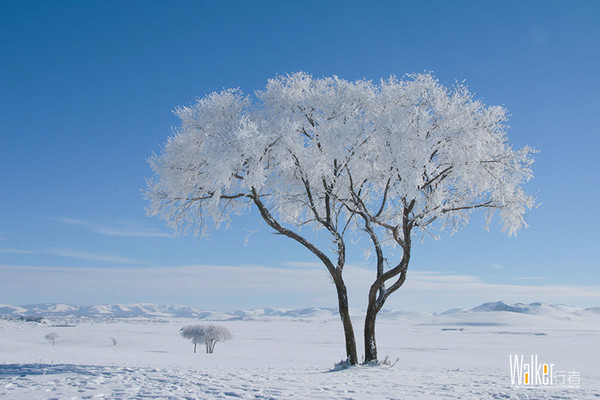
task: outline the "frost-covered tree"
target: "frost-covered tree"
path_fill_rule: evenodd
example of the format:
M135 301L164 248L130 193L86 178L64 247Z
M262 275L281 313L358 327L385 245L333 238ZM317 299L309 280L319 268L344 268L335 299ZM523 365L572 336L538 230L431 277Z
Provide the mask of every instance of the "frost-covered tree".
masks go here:
M197 344L203 342L203 330L202 326L195 325L193 326L186 326L180 330L182 336L186 339L190 340L194 344L194 348L193 352L196 353L197 348Z
M44 337L48 340L52 342L53 346L55 345L55 340L59 337L58 333L54 332L50 332L52 333L49 333Z
M230 340L232 336L228 329L220 326L208 325L205 329L204 339L207 353L213 353L216 343L225 341Z
M197 343L205 343L206 353L212 353L217 342L230 340L232 336L228 329L220 326L212 325L190 325L192 326L187 326L181 329L181 333L184 338L191 340L194 345L194 353L196 353Z
M297 241L320 259L330 274L337 292L339 310L344 329L348 363L357 364L356 343L348 309L348 297L343 277L348 237L366 234L376 255L376 275L370 289L364 330L366 362L376 361L375 320L387 298L403 284L406 278L413 235L428 234L432 229L457 231L469 221L470 214L477 209L487 209L487 222L498 212L507 232L513 234L525 225L523 217L534 201L520 186L531 178L531 149L512 150L505 135L506 111L501 107L489 107L474 99L465 86L443 87L431 74L415 74L401 81L393 77L378 84L363 80L351 82L335 77L315 79L303 72L269 80L265 90L256 93L256 105L238 90L227 90L209 95L191 106L177 109L182 125L168 140L161 154L149 159L156 177L148 182L149 214L162 216L175 230L201 235L222 225L228 226L233 215L245 213L255 206L265 222L278 233ZM321 248L300 233L302 227L312 228L329 239L334 246ZM394 248L401 252L400 261L389 265L384 253L386 248L394 255Z

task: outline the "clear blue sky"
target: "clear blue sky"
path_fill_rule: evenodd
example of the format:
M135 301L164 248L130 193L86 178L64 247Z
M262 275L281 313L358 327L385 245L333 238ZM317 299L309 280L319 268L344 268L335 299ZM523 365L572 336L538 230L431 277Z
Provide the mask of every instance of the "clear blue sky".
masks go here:
M208 308L335 306L334 289L311 255L295 243L272 234L255 213L235 221L233 230L217 232L208 240L172 236L160 221L147 217L141 192L151 172L145 160L161 146L178 122L171 110L224 87L239 87L247 93L263 88L268 77L302 70L317 76L337 75L346 79L371 79L431 70L445 84L465 80L471 91L488 104L504 105L511 113L509 137L516 148L529 144L540 150L534 166L535 179L527 187L542 204L528 215L529 228L511 239L500 234L496 224L486 233L482 217L475 217L468 228L455 236L415 244L408 283L389 304L392 309L440 309L475 305L487 300L543 301L585 306L600 306L600 277L598 153L600 146L600 1L378 1L370 2L300 1L212 2L72 1L0 1L0 286L0 303L68 302L86 304L126 302L180 303ZM361 308L367 295L361 286L372 275L372 265L356 251L350 255L351 304ZM248 232L261 228L244 246Z

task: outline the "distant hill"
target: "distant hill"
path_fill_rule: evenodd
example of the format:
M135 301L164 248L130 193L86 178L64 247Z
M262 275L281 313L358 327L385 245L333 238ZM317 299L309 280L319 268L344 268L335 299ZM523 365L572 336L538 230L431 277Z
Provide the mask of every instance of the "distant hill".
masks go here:
M245 320L266 319L277 317L298 319L305 318L328 318L337 316L337 310L330 308L307 308L294 310L286 309L269 308L244 311L221 312L217 311L208 311L186 306L166 306L143 303L139 304L118 304L87 306L64 304L47 303L45 304L23 305L16 306L0 304L0 315L7 317L34 316L49 317L75 317L108 318L189 318L218 321L231 320Z
M304 319L308 320L338 318L338 309L316 307L297 309L268 308L242 311L209 311L186 306L166 306L142 303L138 304L118 304L87 306L50 303L45 304L23 305L16 306L0 304L0 315L6 317L79 317L102 318L189 318L214 321L239 320L266 320L279 318L290 319ZM512 304L500 301L485 303L470 309L452 309L442 313L432 313L407 312L388 310L381 310L380 318L391 319L403 317L432 317L473 316L483 313L511 313L536 315L554 318L567 319L572 316L600 315L600 307L584 309L562 305L553 305L537 302L529 304L518 303ZM361 312L352 312L358 314Z
M470 309L454 309L447 311L443 314L493 312L505 312L536 315L541 315L553 317L576 316L594 314L600 314L600 308L598 307L585 309L563 305L552 305L540 302L536 302L528 304L520 303L509 304L502 301L485 303Z

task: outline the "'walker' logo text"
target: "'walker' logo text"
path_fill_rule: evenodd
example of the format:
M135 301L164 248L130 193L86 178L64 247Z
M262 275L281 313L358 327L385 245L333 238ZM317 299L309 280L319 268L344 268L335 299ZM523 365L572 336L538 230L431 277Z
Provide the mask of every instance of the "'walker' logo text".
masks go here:
M531 355L530 358L525 358L524 355L509 355L510 363L511 384L514 386L538 386L568 388L579 388L580 380L580 373L576 371L572 371L568 373L565 371L558 371L553 363L546 363L540 362L537 355Z

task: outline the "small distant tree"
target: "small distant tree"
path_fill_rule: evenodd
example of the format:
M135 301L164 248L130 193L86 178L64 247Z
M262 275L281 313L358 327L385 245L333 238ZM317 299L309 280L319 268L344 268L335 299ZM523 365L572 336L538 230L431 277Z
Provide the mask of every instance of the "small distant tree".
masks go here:
M226 328L218 326L212 325L207 325L205 333L205 337L206 353L213 353L215 344L220 341L226 341L231 339L232 337L231 333Z
M116 346L118 344L118 340L116 338L112 337L111 340L113 345Z
M185 339L189 339L194 345L194 353L196 353L197 348L197 344L203 342L203 328L199 324L194 326L187 326L181 329L181 334Z
M52 332L48 334L45 337L47 340L52 341L53 347L55 343L55 341L59 336L56 332Z
M196 353L198 343L205 343L206 349L206 353L213 353L216 343L220 341L225 341L231 339L232 337L231 333L224 327L213 325L190 325L192 326L187 326L181 329L181 333L184 338L191 340L194 345L194 353Z

